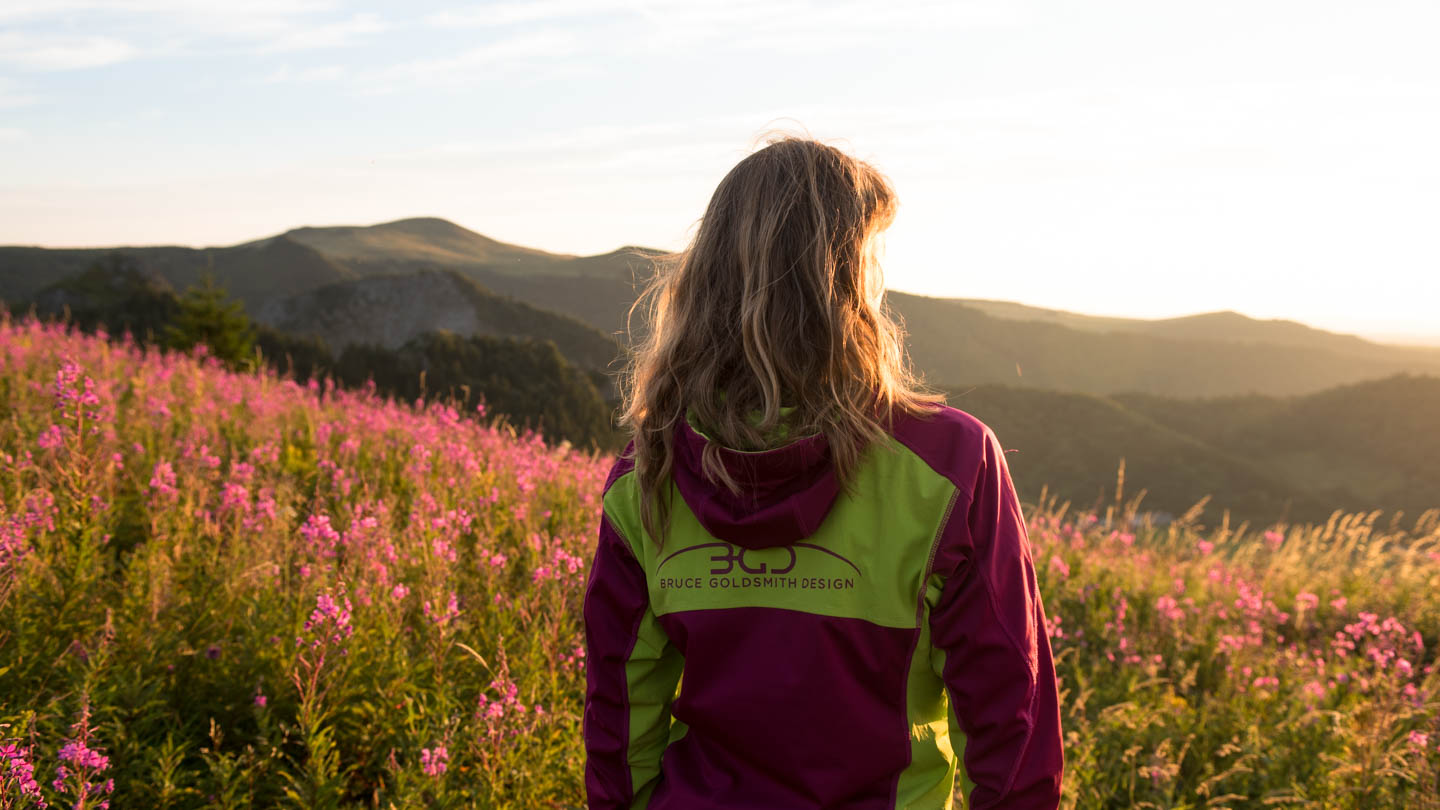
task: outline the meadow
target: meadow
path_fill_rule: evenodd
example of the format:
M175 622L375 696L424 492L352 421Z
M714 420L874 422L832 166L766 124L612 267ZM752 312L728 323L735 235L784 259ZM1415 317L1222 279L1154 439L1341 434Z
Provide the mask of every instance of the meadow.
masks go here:
M268 372L234 374L206 355L160 352L32 321L6 321L0 331L0 808L56 807L557 808L582 806L580 724L585 665L580 610L609 457L572 449L445 404L403 403L318 382L301 385ZM1062 687L1067 763L1064 806L1076 808L1440 808L1440 509L1413 516L1337 513L1322 525L1232 526L1207 504L1162 527L1134 521L1136 499L1092 515L1045 498L1025 508Z

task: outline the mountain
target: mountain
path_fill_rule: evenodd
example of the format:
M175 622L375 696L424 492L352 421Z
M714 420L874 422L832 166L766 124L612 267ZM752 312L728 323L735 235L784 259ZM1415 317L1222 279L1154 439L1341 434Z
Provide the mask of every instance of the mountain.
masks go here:
M1203 329L1185 319L1135 323L1119 329L1075 328L1056 319L1033 321L994 317L959 300L932 298L893 292L887 294L888 305L905 323L912 360L932 383L953 387L997 383L1045 389L1102 394L1133 391L1184 397L1248 394L1292 395L1404 372L1440 375L1440 351L1375 344L1356 337L1318 331L1305 341L1287 327L1279 340L1255 340L1255 333L1270 334L1271 326L1253 330L1244 316L1200 319ZM1216 324L1232 324L1230 331L1211 327ZM1187 331L1200 336L1181 337Z
M438 218L413 218L370 226L303 227L288 231L278 237L295 241L364 274L390 273L416 265L456 267L467 266L530 268L563 265L574 257L502 243Z
M1229 311L1153 320L1093 316L998 301L932 298L893 291L887 295L888 307L904 321L914 363L933 384L955 387L998 384L1103 395L1132 391L1165 396L1295 395L1400 373L1440 375L1440 348L1388 346L1283 320L1257 320ZM353 311L366 314L347 326L303 298L318 289L390 276L376 288L354 287L358 300L402 301L396 277L438 270L459 274L489 293L579 321L607 335L623 339L626 314L660 251L631 247L593 256L560 254L502 243L439 218L414 218L368 226L306 227L231 247L197 249L171 247L122 249L142 268L183 289L208 271L264 319L335 335L380 332L393 336L414 333L426 320L486 323L485 317L464 315L465 307L436 294L394 307L363 305ZM44 286L78 273L109 250L0 247L0 299L26 301ZM592 341L574 336L572 321L537 321L533 333L556 327L554 338L574 351L598 351ZM571 359L588 368L604 367L593 354ZM405 313L393 330L386 322Z
M1249 458L1258 468L1305 491L1337 493L1332 504L1354 509L1383 508L1407 510L1411 515L1440 505L1440 377L1400 375L1337 387L1301 397L1278 398L1246 397L1188 400L1133 394L1114 397L1125 407L1237 457Z
M489 291L474 281L451 270L424 270L407 274L372 276L331 284L284 298L271 298L256 311L256 320L292 334L316 336L338 352L354 344L373 344L395 350L423 333L444 330L463 336L476 335L552 340L569 361L586 369L606 370L619 354L619 344L592 327L574 319Z
M1083 509L1103 509L1114 502L1117 469L1124 458L1127 501L1145 488L1140 510L1180 514L1205 495L1240 519L1266 524L1277 520L1324 521L1335 509L1403 511L1413 519L1426 509L1440 508L1440 437L1435 415L1440 413L1440 378L1399 375L1301 396L1182 399L1133 394L1108 397L989 385L949 393L949 403L980 418L997 432L1022 499L1034 500L1044 488Z
M1429 347L1405 347L1376 343L1354 335L1333 333L1287 319L1257 319L1229 310L1162 319L1145 319L1090 315L1031 306L1013 302L982 299L957 298L944 299L1004 320L1051 323L1086 332L1129 332L1167 338L1250 343L1264 343L1305 348L1331 349L1347 353L1388 355L1395 349L1417 349L1420 355L1431 354Z
M284 236L230 248L140 247L60 249L0 246L0 299L11 302L31 299L42 289L81 272L115 253L125 257L146 272L162 278L178 290L196 284L207 274L252 308L270 298L292 294L314 287L355 277L355 273L299 242Z

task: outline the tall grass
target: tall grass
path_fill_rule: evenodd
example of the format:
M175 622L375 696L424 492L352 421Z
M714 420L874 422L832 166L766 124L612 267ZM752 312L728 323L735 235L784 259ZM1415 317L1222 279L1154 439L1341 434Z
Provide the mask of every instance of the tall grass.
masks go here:
M579 453L445 407L396 404L367 393L226 372L205 357L161 354L28 321L0 323L0 726L0 808L38 806L125 807L573 807L582 804L580 721L585 666L579 610L608 458ZM1197 514L1163 528L1135 523L1133 504L1099 517L1044 501L1026 509L1064 692L1067 807L1435 807L1440 771L1434 648L1440 639L1440 512L1380 525L1379 515L1337 515L1327 526L1201 529Z

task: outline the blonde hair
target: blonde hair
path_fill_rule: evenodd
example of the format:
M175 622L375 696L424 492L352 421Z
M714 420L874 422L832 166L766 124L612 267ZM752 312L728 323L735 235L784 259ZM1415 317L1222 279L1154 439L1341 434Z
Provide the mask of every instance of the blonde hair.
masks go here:
M811 138L781 134L734 166L716 188L690 245L683 251L654 257L657 272L630 310L630 320L639 308L645 317L645 335L635 339L622 377L620 425L632 432L643 528L661 546L667 534L670 500L660 495L670 480L675 430L689 407L712 440L700 459L705 476L738 495L740 487L721 462L716 442L741 451L766 449L786 407L791 436L824 433L839 482L845 487L865 448L891 431L893 410L920 413L935 410L943 396L922 390L905 357L901 328L882 307L884 284L876 252L877 239L894 219L898 202L889 181L872 166ZM747 416L759 410L758 424Z

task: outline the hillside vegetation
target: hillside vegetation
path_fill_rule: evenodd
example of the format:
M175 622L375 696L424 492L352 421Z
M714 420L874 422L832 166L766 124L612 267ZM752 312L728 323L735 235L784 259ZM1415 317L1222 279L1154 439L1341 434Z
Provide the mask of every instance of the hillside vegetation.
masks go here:
M467 317L490 317L485 326L516 329L520 336L449 332L413 323L407 332L373 326L368 340L359 332L336 353L320 328L294 334L265 324L251 325L243 311L231 314L234 334L212 334L220 309L234 306L219 288L199 297L201 311L187 311L186 298L124 254L111 254L86 271L42 290L30 304L14 304L15 314L31 311L50 320L61 320L90 333L101 331L116 337L131 335L144 346L188 348L202 342L214 354L224 345L242 347L219 352L234 367L261 362L302 382L328 380L355 389L375 384L378 394L413 401L419 398L456 401L470 411L484 404L491 414L522 428L545 428L550 439L614 450L620 446L602 390L608 391L613 381L599 369L576 366L549 340L527 326L536 323L553 325L572 353L596 363L606 362L619 347L586 326L475 290L470 282L437 274L438 287ZM383 307L346 306L347 314L383 323L386 313ZM403 339L383 346L378 340L398 332ZM324 326L323 297L314 314ZM204 288L191 287L187 295Z
M583 804L581 723L586 661L581 610L610 458L556 446L437 403L405 404L366 392L226 371L216 358L150 351L35 322L0 323L0 747L0 806L155 808L574 808ZM1323 524L1201 529L1193 516L1158 528L1123 511L1094 514L1026 501L1024 512L1062 692L1066 810L1125 808L1437 808L1440 780L1440 511L1401 522L1338 512ZM814 721L846 734L844 712Z

